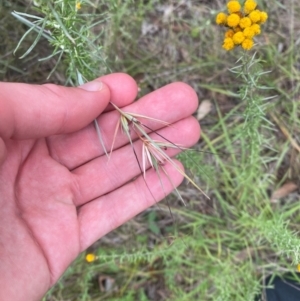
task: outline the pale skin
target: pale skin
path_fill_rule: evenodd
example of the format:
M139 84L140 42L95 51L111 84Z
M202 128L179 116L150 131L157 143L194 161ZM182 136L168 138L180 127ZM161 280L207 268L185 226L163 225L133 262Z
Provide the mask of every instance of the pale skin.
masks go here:
M87 86L78 88L69 88L52 85L33 85L0 83L0 300L27 301L38 301L55 284L66 269L77 256L97 240L163 198L174 189L172 185L179 185L184 177L170 164L164 165L173 184L162 174L163 190L159 179L151 167L147 170L146 179L151 191L149 192L127 139L122 133L118 132L110 160L106 157L96 135L93 120L97 118L107 149L110 150L119 114L109 104L110 100L125 111L138 113L169 122L173 125L167 127L157 122L144 120L145 123L175 143L188 147L196 143L199 138L200 130L198 123L191 115L195 110L198 104L197 96L191 87L183 83L173 83L157 90L132 103L137 93L137 86L132 78L124 74L112 74L97 79ZM135 147L140 157L141 142L135 141ZM167 150L170 156L177 154L178 150ZM93 85L99 90L91 93Z

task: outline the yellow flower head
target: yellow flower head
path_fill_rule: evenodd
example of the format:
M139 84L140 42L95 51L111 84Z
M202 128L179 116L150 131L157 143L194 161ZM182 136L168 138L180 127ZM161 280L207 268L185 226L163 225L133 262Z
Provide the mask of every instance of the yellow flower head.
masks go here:
M78 0L76 3L76 10L82 9L81 8L81 4Z
M300 272L300 263L298 263L297 267L297 271Z
M260 21L261 19L261 12L259 10L256 10L252 11L249 15L249 17L253 23L256 23Z
M249 50L253 47L254 43L252 39L246 38L242 43L241 45L243 49L248 50Z
M243 33L246 38L252 39L254 37L255 33L252 27L253 26L249 27L248 27L244 29ZM255 25L257 25L256 23Z
M225 38L232 38L235 32L231 29L230 29L226 31L225 34Z
M255 35L259 35L261 33L261 29L259 25L258 24L254 24L250 27L254 34Z
M244 4L244 10L245 14L248 14L254 10L255 10L255 9L257 5L257 3L253 0L246 0Z
M239 2L240 1L229 1L227 4L227 6L229 13L233 13L238 12L241 10L241 6Z
M88 253L85 258L88 263L94 262L97 258L97 256L96 255L92 253Z
M228 38L230 37L226 38L225 37L224 42L222 47L226 50L228 51L234 48L235 45L232 39L233 38Z
M243 33L244 32L238 32L234 34L232 38L232 39L234 43L234 44L238 45L242 43L245 39L245 37Z
M221 12L216 16L216 23L219 25L226 25L227 21L226 23L227 19L227 15L225 13Z
M227 18L227 25L230 27L235 27L239 24L240 20L240 18L237 14L233 13L234 14L230 14Z
M239 25L242 29L244 29L251 26L252 24L252 22L250 18L248 17L244 17L240 20Z
M268 14L266 12L262 11L261 13L260 11L260 22L261 24L265 23L268 18Z

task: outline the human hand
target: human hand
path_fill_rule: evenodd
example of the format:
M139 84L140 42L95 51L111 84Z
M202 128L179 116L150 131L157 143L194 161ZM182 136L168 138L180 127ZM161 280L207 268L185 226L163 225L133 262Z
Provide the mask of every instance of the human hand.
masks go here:
M104 83L99 91L91 92L92 84L79 88L69 88L52 85L32 85L8 83L0 83L0 300L27 301L39 300L59 278L74 259L89 246L103 236L164 197L174 188L166 176L162 174L163 190L159 179L152 169L148 169L146 179L151 192L147 188L128 140L124 134L118 133L111 158L108 160L99 143L92 121L97 118L107 149L112 145L114 133L119 114L109 104L110 100L125 111L137 113L172 123L174 126L162 128L162 124L147 120L143 121L175 143L188 147L196 143L199 137L199 124L190 114L197 108L197 96L190 87L182 83L173 83L145 96L137 102L132 103L137 94L137 87L133 79L124 74L110 74L94 81ZM165 167L174 185L179 185L183 177L173 166L167 163ZM178 153L179 149L169 149L168 154L172 156ZM134 141L137 152L141 149L141 142Z

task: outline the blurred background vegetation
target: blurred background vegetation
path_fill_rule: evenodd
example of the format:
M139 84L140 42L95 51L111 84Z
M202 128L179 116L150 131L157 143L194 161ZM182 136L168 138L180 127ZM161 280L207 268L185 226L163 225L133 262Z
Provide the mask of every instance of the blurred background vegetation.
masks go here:
M201 104L195 115L201 124L202 136L194 151L180 156L188 170L209 196L210 201L185 182L178 188L187 204L185 208L175 194L168 197L175 223L165 205L153 207L100 240L87 251L98 255L97 261L86 263L83 254L74 262L57 285L44 297L44 301L149 300L253 300L260 295L265 278L269 275L283 275L289 271L295 278L300 256L299 224L300 220L300 96L299 92L300 66L298 46L300 42L300 2L293 0L281 0L258 1L260 7L269 13L269 17L254 49L261 60L260 66L265 71L271 71L260 79L260 84L269 88L261 92L266 120L273 124L268 128L263 126L258 130L262 141L257 152L259 159L249 166L249 141L245 138L243 114L247 105L238 95L246 83L228 70L235 66L241 54L237 51L227 52L222 49L223 30L214 23L216 14L225 9L226 1L192 0L97 0L82 2L82 13L89 12L89 22L101 21L92 30L98 35L106 61L112 71L128 73L135 78L139 86L139 97L173 81L184 81L196 90ZM48 80L48 75L56 64L57 57L42 62L38 59L51 55L52 49L43 37L30 54L20 61L19 56L27 50L35 39L36 34L28 35L14 56L13 51L27 28L10 15L13 10L33 13L34 9L32 1L6 1L0 0L0 81L36 83L52 82L65 85L68 65L63 60ZM107 70L105 65L99 67L99 77Z

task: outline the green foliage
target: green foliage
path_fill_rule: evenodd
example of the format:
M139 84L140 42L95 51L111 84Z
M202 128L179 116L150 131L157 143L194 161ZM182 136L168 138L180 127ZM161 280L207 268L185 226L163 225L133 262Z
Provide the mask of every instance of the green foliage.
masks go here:
M102 46L101 42L102 36L102 30L97 35L92 30L93 28L106 20L108 14L84 13L80 13L82 3L77 9L77 4L81 1L59 0L51 2L49 1L41 2L34 8L37 14L31 14L14 12L13 15L20 21L29 27L28 31L24 34L17 46L15 51L17 51L24 39L32 32L37 32L36 38L32 44L24 54L20 58L26 57L34 48L42 37L46 38L53 49L52 54L39 60L48 60L53 58L57 58L56 64L53 68L48 77L50 77L60 63L63 58L64 64L68 66L66 83L71 83L78 86L78 74L81 74L86 82L96 77L99 73L99 66L103 66L101 71L104 73L109 70L106 64L102 51Z

